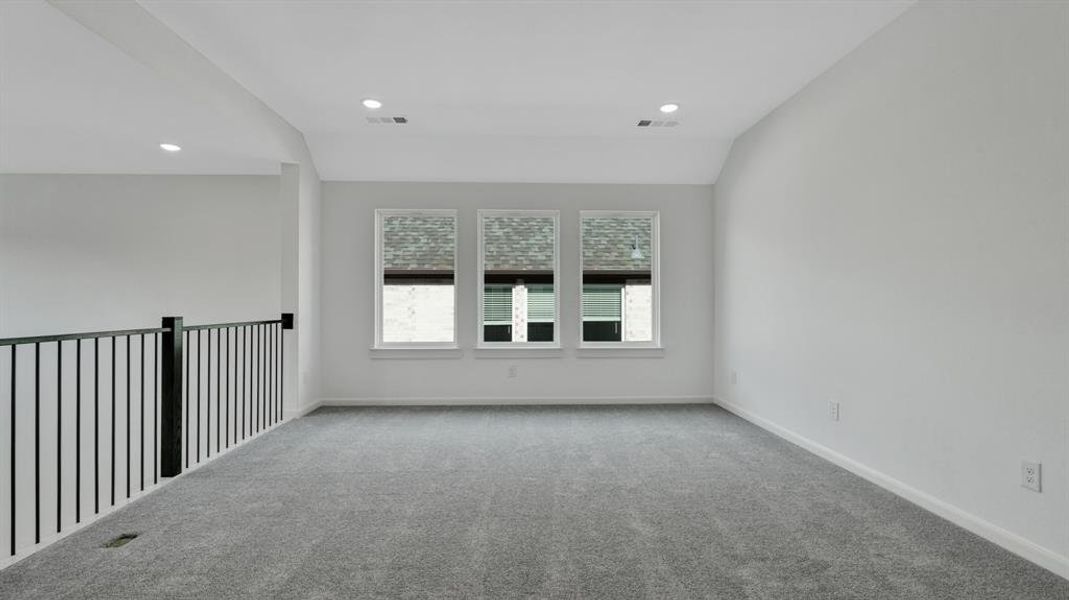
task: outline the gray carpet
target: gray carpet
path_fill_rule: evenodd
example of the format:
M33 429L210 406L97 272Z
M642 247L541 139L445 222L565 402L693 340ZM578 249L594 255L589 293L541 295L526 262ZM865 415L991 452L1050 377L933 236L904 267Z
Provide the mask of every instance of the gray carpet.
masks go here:
M275 430L119 512L0 573L0 598L94 598L151 599L558 598L585 599L669 598L778 599L1068 599L1069 583L713 406L634 406L630 407L502 407L325 409ZM104 541L127 531L141 535L123 548L101 549Z

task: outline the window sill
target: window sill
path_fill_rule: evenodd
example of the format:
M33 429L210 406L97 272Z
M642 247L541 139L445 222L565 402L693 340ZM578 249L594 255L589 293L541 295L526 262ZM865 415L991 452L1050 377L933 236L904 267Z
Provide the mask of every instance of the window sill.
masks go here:
M371 347L369 351L371 359L389 359L412 360L439 359L460 359L463 355L463 350L458 347L424 347L415 346L411 347Z
M504 346L487 346L479 347L474 350L474 356L477 358L503 359L508 358L522 358L526 359L535 358L561 358L564 354L563 349L559 347L545 346Z
M652 358L659 359L664 358L665 351L665 347L643 346L581 346L575 350L577 358Z

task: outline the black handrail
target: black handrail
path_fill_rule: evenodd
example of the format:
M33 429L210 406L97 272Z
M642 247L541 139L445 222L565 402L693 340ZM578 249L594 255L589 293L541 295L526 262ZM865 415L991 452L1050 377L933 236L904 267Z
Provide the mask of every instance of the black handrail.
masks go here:
M198 325L186 325L182 327L186 331L191 331L213 329L219 329L229 327L240 327L264 325L280 324L284 322L280 319L273 320L252 321L244 322L237 322L221 323Z
M146 328L144 329L136 329L103 331L24 337L0 338L0 347L18 345L99 338L110 338L141 335L145 335L169 332L169 328Z

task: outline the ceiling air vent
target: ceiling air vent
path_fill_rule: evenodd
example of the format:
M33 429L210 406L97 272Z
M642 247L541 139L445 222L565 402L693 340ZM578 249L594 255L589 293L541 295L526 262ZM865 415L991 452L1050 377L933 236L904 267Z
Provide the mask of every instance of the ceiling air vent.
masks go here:
M366 117L368 123L376 125L381 124L393 124L401 125L409 123L407 117L402 116L385 117Z
M645 120L639 120L636 126L639 127L667 127L669 128L678 126L680 122L672 120Z

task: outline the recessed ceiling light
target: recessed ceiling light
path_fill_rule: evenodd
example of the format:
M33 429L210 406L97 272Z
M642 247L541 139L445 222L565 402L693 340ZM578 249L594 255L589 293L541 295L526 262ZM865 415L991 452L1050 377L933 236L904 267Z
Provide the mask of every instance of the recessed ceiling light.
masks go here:
M181 150L181 147L175 144L169 143L162 143L159 145L162 150L169 152L177 152Z
M369 109L378 109L382 107L382 103L379 101L371 98L367 98L362 101L363 106Z
M673 113L679 109L679 104L669 103L661 106L659 110L663 113Z

